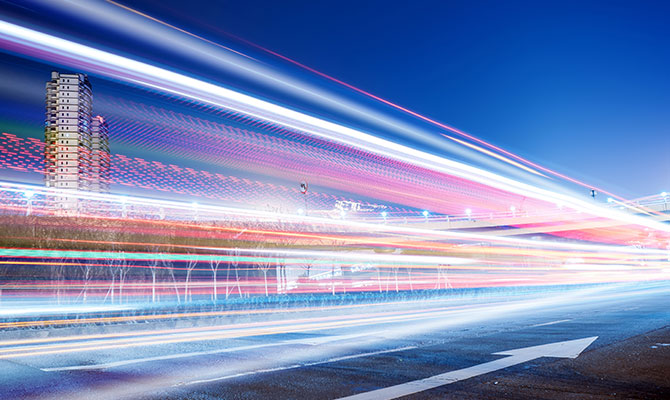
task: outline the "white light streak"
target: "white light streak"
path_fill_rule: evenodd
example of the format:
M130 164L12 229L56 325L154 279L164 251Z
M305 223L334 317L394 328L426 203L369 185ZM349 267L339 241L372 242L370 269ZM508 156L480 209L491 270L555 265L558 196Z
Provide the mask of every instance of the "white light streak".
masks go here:
M26 51L38 49L42 52L58 56L59 61L90 70L96 73L236 111L264 120L302 131L321 138L443 173L459 177L491 187L550 203L560 203L579 211L629 224L638 225L670 233L670 225L635 215L603 207L594 203L520 182L471 166L424 152L340 125L311 116L219 86L161 68L6 22L0 20L0 38L24 46Z

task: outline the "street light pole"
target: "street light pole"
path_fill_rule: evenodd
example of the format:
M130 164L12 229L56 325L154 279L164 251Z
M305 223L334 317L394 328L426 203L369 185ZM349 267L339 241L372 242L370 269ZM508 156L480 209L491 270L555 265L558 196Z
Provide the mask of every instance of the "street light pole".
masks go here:
M305 180L300 183L300 190L304 197L305 211L305 215L308 215L307 199L306 194L308 190L308 184L306 180Z
M26 215L27 216L31 215L32 209L32 201L34 194L34 192L32 191L25 191L24 194L27 200L25 201L27 202Z

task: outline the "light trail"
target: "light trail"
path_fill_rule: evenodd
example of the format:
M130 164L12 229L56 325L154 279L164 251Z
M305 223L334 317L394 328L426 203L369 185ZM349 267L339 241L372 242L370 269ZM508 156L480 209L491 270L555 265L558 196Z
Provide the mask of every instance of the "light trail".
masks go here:
M319 322L320 318L292 321L279 321L274 323L282 326L272 327L273 323L256 324L250 325L261 325L261 328L245 328L243 323L240 327L209 327L195 331L174 333L174 330L164 331L163 335L155 337L146 337L107 339L103 342L88 339L84 341L67 344L47 344L40 346L20 346L0 348L0 359L5 359L77 352L107 350L134 347L228 339L235 338L323 330L335 328L343 328L400 322L417 321L442 317L453 314L455 310L447 309L424 310L404 312L387 312L339 317L325 317L326 322ZM218 332L209 332L213 330L218 330Z
M195 261L200 262L217 261L262 262L264 257L248 256L237 256L194 254L168 253L138 252L113 252L68 250L32 249L0 248L0 257L62 258L89 259L99 259L112 260L117 259L135 261L142 260ZM266 259L275 259L279 256L286 256L311 257L309 258L298 258L296 262L309 262L314 264L325 263L332 263L332 259L345 260L352 262L366 262L364 261L404 264L409 262L430 265L471 263L475 260L455 257L395 255L356 253L350 253L295 251L288 251L276 249L266 250L252 250L240 249L240 252L250 252L267 255Z
M329 181L327 191L310 193L316 203L339 213L311 209L309 215L261 210L249 199L274 196L300 203L304 196L295 188L238 177L116 154L114 183L127 187L176 193L218 201L235 198L245 207L186 201L52 189L0 180L0 216L13 228L0 237L11 245L0 245L0 267L9 272L0 279L0 295L16 302L49 300L71 304L135 304L140 316L85 318L81 323L142 321L142 310L166 302L186 305L198 301L219 306L232 295L243 302L254 296L272 302L285 295L324 295L363 298L369 294L427 292L454 289L584 284L668 279L667 267L670 226L659 219L616 210L418 150L168 70L0 21L0 41L10 51L86 70L210 108L229 123L243 122L248 130L220 123L218 118L206 118L130 101L108 98L107 104L123 127L124 145L145 147L153 151L213 164L222 160L249 173L263 173L284 179L306 170ZM24 141L9 133L0 135L0 168L39 172L44 144L37 140ZM354 179L368 184L348 193L369 198L375 218L334 208L334 202L358 202L327 192L348 187ZM535 175L546 176L517 159L513 159L448 135L448 139ZM18 320L6 329L70 324L70 319ZM78 210L69 215L50 206L51 197L67 197L78 203ZM158 129L175 138L173 142L152 139ZM34 247L43 229L53 241ZM32 280L24 280L18 265L34 271ZM395 204L380 215L376 202ZM160 321L174 316L162 314L146 321ZM190 313L179 313L177 318L197 318ZM117 343L126 346L146 341Z
M601 192L622 200L624 199L597 187L584 183L532 162L517 155L460 130L425 116L349 84L298 62L290 58L247 40L223 31L227 35L308 71L352 90L374 100L433 125L457 134L516 160L531 167L538 169L589 189L596 189ZM246 58L250 57L231 48L193 33L133 8L111 0L107 0L107 3L180 33L205 43ZM326 98L325 94L317 94L313 88L309 89L287 79L247 65L238 64L225 59L225 63L230 63L236 70L257 75L268 81L281 83L292 89L298 89L320 99ZM88 7L71 7L74 12L78 12L81 16L111 14L109 9L105 9L89 5ZM538 172L498 154L493 157L519 168L537 174ZM484 149L468 144L464 145L487 155L493 155ZM138 24L134 24L135 29L143 28L151 31L149 27ZM336 101L330 98L331 102Z
M103 96L104 108L118 124L119 145L163 154L169 160L186 160L209 166L200 169L116 153L112 183L148 196L91 193L0 181L0 220L5 228L0 234L0 327L0 342L0 359L15 360L31 364L83 357L96 364L47 367L43 371L89 370L233 351L227 340L268 336L243 349L258 349L286 343L299 344L301 350L328 342L328 349L315 348L313 352L327 360L344 360L361 354L329 358L327 353L363 343L402 338L412 334L536 308L603 299L574 289L584 285L597 294L604 284L670 281L670 227L663 212L646 210L651 201L660 211L658 196L652 196L641 205L615 202L637 213L622 212L543 186L533 186L536 177L524 182L412 148L165 69L0 21L0 43L9 51L93 73L161 93L154 104ZM470 153L470 149L534 175L550 179L549 174L589 187L456 129L322 74L360 93L469 140L441 134ZM41 174L44 142L0 132L0 167L20 174ZM185 371L196 378L189 383L234 376L235 366ZM107 2L225 51L232 50L111 0ZM309 215L305 215L308 197L289 184L298 175L311 182ZM95 357L119 353L128 348L141 358L98 363ZM51 199L67 197L77 203L77 210L56 210ZM280 335L312 331L307 339L282 341ZM305 199L305 209L285 212L268 204L275 201L293 209ZM159 102L188 104L188 112L177 112ZM76 335L53 336L54 328L75 329ZM305 356L279 354L272 363ZM239 176L222 175L223 168L237 169ZM189 346L216 350L184 352ZM165 198L164 193L179 194L183 200ZM325 184L314 183L307 175L321 177ZM617 290L611 298L631 295ZM354 205L369 210L356 213Z
M458 129L437 121L368 92L355 86L340 80L308 66L243 38L224 32L227 35L299 67L375 100L431 124L452 132L517 160L525 164L589 189L595 189L600 192L616 198L622 201L626 201L625 199L600 188L580 181L532 162L500 147L494 145ZM196 35L127 6L122 5L111 0L105 0L108 2L138 15L209 43L222 47L214 42ZM526 171L543 176L539 172L499 155L465 142L443 135L448 138L482 153L499 159ZM226 50L237 52L225 47Z
M0 328L35 327L35 326L66 325L103 324L137 321L157 321L170 319L203 318L234 316L290 314L299 314L312 311L321 312L362 309L374 307L393 307L407 305L430 304L440 302L444 299L424 299L420 301L413 300L372 303L361 303L346 305L301 307L283 308L259 309L230 310L220 311L206 311L182 313L170 313L117 317L85 317L77 319L59 319L32 321L20 321L1 323ZM5 341L0 342L0 346L19 345L35 343L44 343L56 341L69 340L57 337L50 338L24 339ZM67 336L73 340L85 340L97 337L119 337L128 336L127 332L122 333L112 333L92 336L88 335ZM198 327L196 328L186 328L170 329L169 332L177 332L204 329L210 328ZM158 334L165 331L159 329L133 333L138 335L149 334Z
M123 5L112 0L104 0L109 3L146 18L180 32L187 35L215 46L231 52L243 57L253 60L255 59L245 54L223 45L187 31L180 28L157 19L149 15Z
M426 153L291 110L205 82L123 57L1 21L0 30L4 43L13 51L30 53L38 49L44 56L57 54L61 62L67 63L109 76L110 67L115 70L112 77L177 95L244 113L260 119L270 121L332 141L394 159L463 178L486 185L553 204L559 202L575 209L595 215L670 233L670 226L637 216L606 209L600 206L565 195L538 188L482 170Z
M632 205L627 202L623 202L609 197L608 202L614 203L632 210L636 212L650 216L653 216L652 213L658 215L663 215L662 213L658 212L650 212L646 210L641 207Z
M546 177L546 176L526 166L516 162L508 159L498 154L461 140L458 139L445 134L441 135L445 137L460 144L465 146L476 150L482 153L501 160L517 167L531 173L541 176Z
M316 316L286 320L268 321L174 329L157 329L146 331L140 331L12 340L0 341L0 359L7 359L114 349L181 343L188 343L235 338L311 331L315 332L333 329L379 325L385 325L384 329L350 336L374 336L382 333L384 337L408 336L406 325L395 326L391 324L415 323L412 335L424 329L433 329L494 316L502 314L566 303L577 302L581 296L590 296L592 300L624 297L630 295L624 292L608 294L601 289L577 290L567 297L563 294L537 298L525 298L517 300L490 301L483 304L471 305L443 306L439 304L445 300L433 300L434 305L417 309L413 308L406 310L371 312L365 310L361 313L338 315ZM381 308L389 304L360 305L356 307L368 306L377 306Z
M499 243L505 245L531 247L541 247L574 250L595 251L636 254L667 254L665 250L655 249L641 249L628 246L594 245L579 243L558 242L549 240L540 241L528 239L490 235L458 231L449 231L426 229L343 220L336 220L325 218L273 212L249 209L199 204L198 211L206 215L226 215L272 221L281 221L299 224L309 224L329 226L335 228L346 228L352 231L361 231L380 234L381 233L416 236L448 240L463 240L477 242ZM57 196L70 197L86 200L94 200L110 202L119 205L115 208L119 210L121 204L161 207L170 210L187 211L192 219L193 203L128 196L66 190L59 190L9 182L0 181L0 190L5 190L9 192L22 193L28 190L46 196ZM171 221L159 221L149 220L157 224L204 229L241 232L242 228L229 228L193 223L182 223ZM274 233L281 236L290 236L294 234L281 231ZM342 239L336 236L323 235L323 238L329 238L335 240ZM310 233L297 233L294 235L309 237ZM668 227L663 223L657 224Z
M0 248L0 265L37 265L55 271L67 267L61 274L73 276L84 268L97 268L107 272L109 280L56 279L14 284L6 278L3 285L5 294L19 298L63 298L77 302L83 296L91 301L106 301L117 289L124 302L138 303L149 298L173 296L186 302L194 296L216 298L218 290L227 297L232 292L239 296L313 293L406 291L450 288L571 284L667 279L663 271L668 255L667 250L611 245L596 245L515 238L496 239L495 235L474 234L466 232L411 228L384 224L328 219L201 204L198 208L203 221L156 220L143 217L119 218L92 214L73 217L51 215L50 221L60 221L57 226L66 227L53 237L61 243L103 245L125 251L10 248ZM116 229L141 235L152 232L161 235L161 229L177 232L179 237L207 238L219 232L235 233L226 237L235 239L244 231L251 241L242 247L177 244L176 248L197 254L175 252L169 242L79 240L62 237L69 229L99 226L96 221L115 221ZM119 209L119 205L140 205L192 212L191 203L94 193L54 190L0 181L0 197L3 189L15 196L29 191L34 203L50 196L74 196L80 201L106 202L102 210ZM156 271L164 271L169 281L152 282L137 272L132 273L134 282L115 284L115 271L143 270L155 275ZM247 228L244 220L284 221L282 229ZM355 247L360 246L388 246L395 249L392 254L363 252ZM215 220L231 215L241 218L239 227L218 226ZM208 279L213 263L223 263L227 272L218 284L215 273ZM317 250L282 248L283 239L297 247L317 245ZM174 274L199 273L184 283L177 283ZM329 233L304 232L311 224L333 230ZM155 247L158 251L130 251L129 247ZM424 254L400 254L395 251L420 251ZM212 232L208 235L192 235L189 231ZM32 212L39 213L40 207L33 203ZM332 242L326 246L317 242L324 239ZM141 230L132 227L139 223L146 225ZM246 248L263 243L266 248ZM455 240L466 243L449 243Z
M522 256L527 255L536 256L542 258L559 258L563 257L592 259L593 258L614 259L622 261L637 257L640 253L626 255L613 252L609 253L599 249L593 252L577 251L571 251L567 253L563 251L541 249L497 247L480 245L476 247L458 246L436 242L428 242L418 245L408 241L394 243L403 248L429 250L436 252L457 252L461 254L488 254ZM277 249L258 249L252 250L239 248L184 245L152 242L151 246L158 248L173 248L188 249L198 251L207 251L226 252L237 251L244 254L249 252L268 255L287 254ZM60 238L49 239L56 242L78 243L102 245L118 245L123 246L146 247L147 242L134 242L68 239ZM663 260L669 255L662 251L654 254L647 252L643 253L647 259L654 259ZM340 252L320 252L308 253L314 256L337 257L346 253ZM345 257L354 261L359 260L358 256L350 254ZM34 262L36 266L41 264L50 265L50 262ZM465 263L472 263L477 261L469 258ZM10 239L21 239L32 240L28 237L21 238L14 237ZM456 261L466 261L458 258L452 258ZM395 258L386 258L386 260L395 260ZM104 264L90 264L99 266ZM453 262L457 265L462 263Z

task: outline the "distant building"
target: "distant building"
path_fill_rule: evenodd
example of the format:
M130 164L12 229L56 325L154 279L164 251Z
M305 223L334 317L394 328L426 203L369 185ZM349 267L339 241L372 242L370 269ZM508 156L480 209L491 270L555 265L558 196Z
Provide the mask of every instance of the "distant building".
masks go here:
M110 157L108 127L107 123L102 116L97 116L92 118L91 131L91 155L89 179L89 190L96 192L109 192L110 167Z
M54 71L46 85L45 157L45 186L61 189L107 191L109 179L109 153L107 125L101 117L96 117L96 127L93 129L92 112L92 97L91 86L87 76L79 73L67 74ZM57 208L72 209L77 207L77 199L64 196L55 199Z

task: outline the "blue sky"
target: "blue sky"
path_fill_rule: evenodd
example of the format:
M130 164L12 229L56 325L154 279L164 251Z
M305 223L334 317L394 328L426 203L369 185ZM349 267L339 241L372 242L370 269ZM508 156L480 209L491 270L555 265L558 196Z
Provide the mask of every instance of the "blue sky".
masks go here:
M352 1L315 2L311 1L193 1L124 1L130 6L221 43L249 52L254 50L228 35L239 36L404 106L451 125L545 165L632 198L670 190L670 89L670 49L667 45L670 29L665 19L670 9L664 2L546 2ZM324 81L267 56L263 60L319 85ZM74 24L64 28L95 36Z
M670 77L670 47L666 46L670 31L667 21L670 5L665 2L583 1L429 2L348 1L328 2L298 1L278 2L190 2L187 11L179 0L158 5L135 1L136 6L203 33L225 31L271 49L369 91L570 174L630 196L639 196L670 189Z

